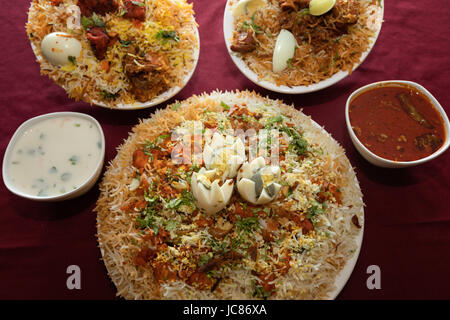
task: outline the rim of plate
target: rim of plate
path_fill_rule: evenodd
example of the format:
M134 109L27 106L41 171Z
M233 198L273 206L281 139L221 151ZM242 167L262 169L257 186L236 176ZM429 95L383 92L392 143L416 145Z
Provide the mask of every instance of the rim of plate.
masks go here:
M164 92L153 99L149 101L145 102L136 102L132 104L116 104L114 108L106 105L101 102L94 100L90 103L97 106L102 107L109 109L120 110L134 110L143 109L155 106L164 102L175 96L178 93L186 86L192 77L196 69L198 62L200 54L200 36L198 28L196 24L195 16L192 15L197 42L197 47L194 51L194 63L192 68L189 73L184 76L182 86L176 86L167 91ZM39 62L45 58L37 54L36 49L34 44L30 41L31 48L36 58ZM61 87L67 92L67 89L62 85L57 84ZM33 5L33 2L30 3L30 9ZM80 100L84 102L89 103L81 99Z
M364 208L362 208L362 220L361 227L360 231L356 237L355 240L357 244L357 248L352 257L345 263L344 267L337 275L334 281L335 289L328 295L327 300L333 300L337 298L337 297L345 286L351 275L352 274L358 260L362 245L363 240L365 220L364 217Z
M364 232L365 221L364 210L364 206L362 206L361 211L361 221L360 222L361 228L355 239L357 246L356 250L351 258L345 262L344 268L337 274L335 278L334 283L335 288L328 294L326 300L334 300L339 294L345 286L353 271L357 263L362 245ZM313 125L329 134L325 129L312 119L311 120ZM357 182L360 189L360 185L355 172L355 178Z
M251 81L257 85L271 91L288 94L300 94L314 92L326 88L335 84L348 76L349 73L341 70L329 78L310 85L296 86L291 87L283 85L279 86L266 80L260 80L255 72L250 69L245 62L236 54L230 50L231 40L233 33L234 19L231 8L234 5L240 1L233 0L227 0L224 12L223 23L223 33L227 50L231 58L240 71ZM381 12L381 20L380 25L374 36L371 40L368 50L362 53L360 62L353 67L352 71L354 71L362 64L369 54L374 46L377 40L382 27L384 16L384 0L380 0Z

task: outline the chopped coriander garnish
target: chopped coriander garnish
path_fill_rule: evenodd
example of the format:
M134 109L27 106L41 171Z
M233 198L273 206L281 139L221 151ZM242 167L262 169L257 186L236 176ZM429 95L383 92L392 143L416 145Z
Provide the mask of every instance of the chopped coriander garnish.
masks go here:
M156 235L159 231L159 227L156 223L156 218L155 216L158 212L156 208L160 202L158 196L156 195L153 197L149 196L145 191L144 197L147 202L147 207L141 211L140 215L136 219L137 226L141 229L150 228L154 230Z
M191 171L198 172L200 169L200 167L196 164L192 164L189 169Z
M172 105L171 109L175 111L176 111L180 108L181 104L182 103L176 103Z
M165 230L170 231L168 232L175 230L177 226L177 222L172 220L170 220L166 222L165 226Z
M112 93L104 90L103 89L100 93L103 99L106 100L112 100L116 99L119 95L118 91L117 93Z
M271 125L275 123L278 123L283 121L283 117L282 115L278 115L280 116L272 117L268 118L267 121L267 125Z
M96 27L105 27L105 23L104 23L103 19L94 12L95 13L93 13L91 18L93 22Z
M220 105L222 106L225 111L226 111L230 110L230 106L225 103L226 102L221 101Z
M260 34L258 33L263 33L262 28L261 26L255 24L255 14L251 17L251 21L250 22L244 21L242 27L244 29L252 29L255 33Z
M182 204L187 205L193 207L195 207L195 199L193 195L190 191L186 190L183 190L182 192L181 201L182 199Z
M308 144L306 140L303 138L302 134L295 129L295 128L284 126L280 127L280 131L285 132L292 140L291 145L290 143L289 149L292 150L299 155L303 155L307 152L308 148Z
M68 56L68 60L74 65L77 65L77 61L75 56Z
M286 62L289 69L293 69L292 60L292 58L289 58Z
M169 30L171 31L165 30L160 30L155 36L156 39L161 40L162 40L163 44L167 43L167 41L171 39L175 41L176 42L180 42L180 39L176 31L174 30Z
M86 29L92 26L93 26L94 23L93 23L92 19L88 18L84 16L81 17L81 22L82 26Z
M171 209L175 210L181 205L182 201L182 199L180 198L175 198L173 199L172 199L167 203L165 207L169 209Z
M171 137L171 135L169 134L163 134L157 137L157 143L158 143L166 139Z
M104 28L105 26L105 24L102 18L95 13L93 13L91 17L92 18L90 18L83 16L81 18L81 23L84 28L87 29L94 26Z
M336 53L333 59L333 60L330 65L332 68L334 66L339 57L338 53Z
M259 298L266 299L271 296L272 293L271 292L267 292L265 291L263 286L256 286L254 291L253 295Z
M249 233L260 227L259 224L258 218L256 217L248 217L248 218L241 219L243 218L238 218L235 224L237 228L238 228L244 231L245 232Z
M144 7L145 5L145 3L137 1L130 1L133 2L131 3L140 7Z
M316 201L311 201L311 206L307 211L306 218L311 220L316 216L324 213L327 207L325 203L319 203Z
M198 267L200 267L206 264L211 258L211 256L207 254L203 254L199 259L197 265L198 263Z
M121 45L121 47L128 47L131 43L131 41L129 40L120 40L119 38L119 41Z
M298 12L298 15L302 16L310 14L309 8L305 8L301 10Z
M215 238L210 238L212 239L209 239L209 244L213 252L217 252L224 253L228 252L230 250L229 243L225 241L220 241L213 239Z

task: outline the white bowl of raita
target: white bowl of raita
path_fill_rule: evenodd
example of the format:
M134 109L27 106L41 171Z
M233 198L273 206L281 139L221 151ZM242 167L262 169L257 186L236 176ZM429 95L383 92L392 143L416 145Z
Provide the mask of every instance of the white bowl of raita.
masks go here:
M58 201L70 199L83 195L93 187L97 181L103 167L105 152L105 138L100 124L92 117L83 113L67 112L55 112L32 118L24 122L16 131L11 139L4 155L2 171L4 183L11 192L24 198L39 201Z

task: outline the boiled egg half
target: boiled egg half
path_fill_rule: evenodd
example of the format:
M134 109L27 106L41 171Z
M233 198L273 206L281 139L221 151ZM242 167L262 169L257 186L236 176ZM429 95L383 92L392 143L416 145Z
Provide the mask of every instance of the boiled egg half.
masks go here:
M264 157L259 157L249 162L244 163L239 171L237 178L237 189L241 196L247 201L258 205L265 204L275 199L281 187L281 185L277 183L280 178L281 171L279 166L266 165Z
M192 193L196 200L197 207L201 209L205 214L211 215L216 213L226 207L230 199L233 192L234 182L232 179L228 179L221 185L222 180L216 169L210 170L206 170L203 166L198 172L194 172L191 179L191 185Z
M272 64L273 62L273 72L278 73L284 70L288 65L288 61L294 57L295 52L297 45L296 39L292 33L286 29L282 29L279 34L277 38L273 55Z
M67 64L71 63L72 59L79 58L82 47L81 43L71 35L63 32L54 32L49 34L44 37L41 43L41 50L44 58L52 64L58 66L63 66Z
M216 169L221 178L224 180L228 178L234 178L237 174L238 169L245 160L245 148L244 144L240 138L227 135L223 135L217 132L215 132L210 143L205 145L203 153L203 160L207 169Z

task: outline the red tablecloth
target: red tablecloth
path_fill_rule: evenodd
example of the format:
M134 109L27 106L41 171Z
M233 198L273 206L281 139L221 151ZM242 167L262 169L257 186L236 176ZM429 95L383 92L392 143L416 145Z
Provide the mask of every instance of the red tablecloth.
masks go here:
M440 0L421 1L399 0L386 1L385 20L378 41L367 59L352 75L330 88L315 93L293 96L277 94L262 89L247 80L233 64L226 50L222 30L222 22L225 0L193 0L201 38L201 54L197 69L189 84L175 98L184 99L192 95L215 90L251 89L273 98L279 98L300 108L325 128L343 145L352 164L356 170L366 202L364 240L360 255L353 273L338 298L350 299L450 298L450 212L449 207L450 187L449 152L430 162L414 168L393 170L377 168L366 162L355 150L347 133L344 117L345 102L349 94L360 86L380 80L401 79L418 82L430 91L450 114L450 60L449 23L450 7ZM97 186L81 198L61 203L40 203L28 201L11 194L1 182L0 187L0 299L31 298L54 299L114 299L116 291L108 277L97 246L94 206L99 193ZM94 116L102 125L106 138L106 161L110 161L116 154L116 147L121 144L138 120L149 116L153 109L137 111L114 111L70 100L63 90L41 75L24 29L30 0L2 1L0 12L0 109L0 150L2 159L10 138L18 126L27 119L45 113L60 111L82 112ZM81 290L68 290L66 286L66 268L73 264L81 266ZM381 270L381 290L370 290L366 287L367 269L371 265L378 265Z

